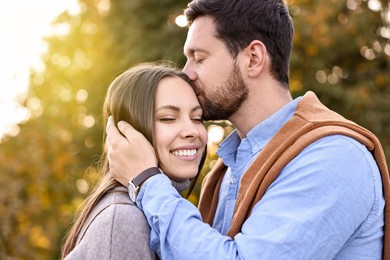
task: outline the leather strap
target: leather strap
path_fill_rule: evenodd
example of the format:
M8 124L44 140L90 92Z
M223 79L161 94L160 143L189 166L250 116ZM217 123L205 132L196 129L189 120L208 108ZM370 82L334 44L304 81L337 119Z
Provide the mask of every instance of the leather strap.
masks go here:
M131 180L135 186L135 187L139 187L144 181L153 176L162 172L160 170L158 167L150 167L143 171Z

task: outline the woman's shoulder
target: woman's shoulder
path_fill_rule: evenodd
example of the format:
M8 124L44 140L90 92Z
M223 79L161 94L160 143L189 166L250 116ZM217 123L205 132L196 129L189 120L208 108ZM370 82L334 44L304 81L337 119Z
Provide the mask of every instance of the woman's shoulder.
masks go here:
M98 206L113 204L117 203L130 204L136 206L130 199L128 191L127 193L127 188L122 186L119 186L107 192L100 200L97 205Z
M104 222L119 224L130 224L135 222L139 225L143 224L147 225L145 217L142 211L130 200L129 196L125 187L118 187L105 194L96 205L88 218L87 223L94 222L99 222L106 223Z
M96 256L98 251L100 255L106 255L109 251L112 256L118 256L118 257L139 255L143 259L153 259L154 255L149 246L150 228L142 211L133 203L129 199L126 188L119 187L104 195L92 211L83 227L79 237L78 245L76 246L75 251L82 251L82 254L90 255L87 251L94 251L93 255Z
M122 186L119 186L109 191L105 194L102 197L96 205L94 209L98 210L114 204L126 204L134 206L136 206L130 199L126 188Z

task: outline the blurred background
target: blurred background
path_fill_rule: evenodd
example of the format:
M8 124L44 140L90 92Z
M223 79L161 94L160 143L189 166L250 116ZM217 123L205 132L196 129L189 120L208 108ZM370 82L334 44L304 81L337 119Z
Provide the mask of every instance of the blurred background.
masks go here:
M181 50L187 33L186 20L181 16L188 0L15 0L4 3L0 9L0 140L0 259L58 259L63 238L79 206L99 178L97 164L101 152L103 131L105 124L101 119L102 102L108 86L112 79L130 66L140 62L168 59L173 60L181 67L186 62ZM295 25L295 34L291 65L291 87L294 97L301 95L308 90L313 90L327 106L374 132L382 142L389 162L390 143L390 3L386 0L287 0ZM218 144L234 128L227 122L208 122L210 156L202 175L213 165ZM190 199L196 205L199 185Z

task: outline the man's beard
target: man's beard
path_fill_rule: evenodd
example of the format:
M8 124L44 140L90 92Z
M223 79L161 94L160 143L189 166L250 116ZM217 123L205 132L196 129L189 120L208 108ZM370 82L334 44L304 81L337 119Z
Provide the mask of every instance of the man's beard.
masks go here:
M207 97L204 93L206 91L202 91L203 96L200 96L199 100L203 110L203 120L226 120L238 110L246 99L249 92L248 88L243 80L242 76L240 72L237 64L235 62L233 70L229 77L225 81L218 85L211 88L215 92L209 93Z

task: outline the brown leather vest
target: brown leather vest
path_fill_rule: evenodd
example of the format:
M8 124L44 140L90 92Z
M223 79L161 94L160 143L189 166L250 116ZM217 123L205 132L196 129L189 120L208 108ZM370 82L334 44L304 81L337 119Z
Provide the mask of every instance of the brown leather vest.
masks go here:
M358 141L366 146L373 154L381 173L385 199L385 220L384 251L383 255L384 259L390 259L390 185L388 169L385 156L381 145L377 137L369 131L353 122L346 119L325 107L317 98L314 93L309 91L302 98L298 103L295 114L275 135L266 145L246 171L241 180L231 226L226 235L233 237L240 232L244 221L249 217L254 206L262 197L270 185L277 177L283 168L307 146L319 139L326 136L338 134L348 136ZM211 225L215 214L220 186L225 172L227 168L219 158L217 163L204 179L198 207L201 213L203 220Z

